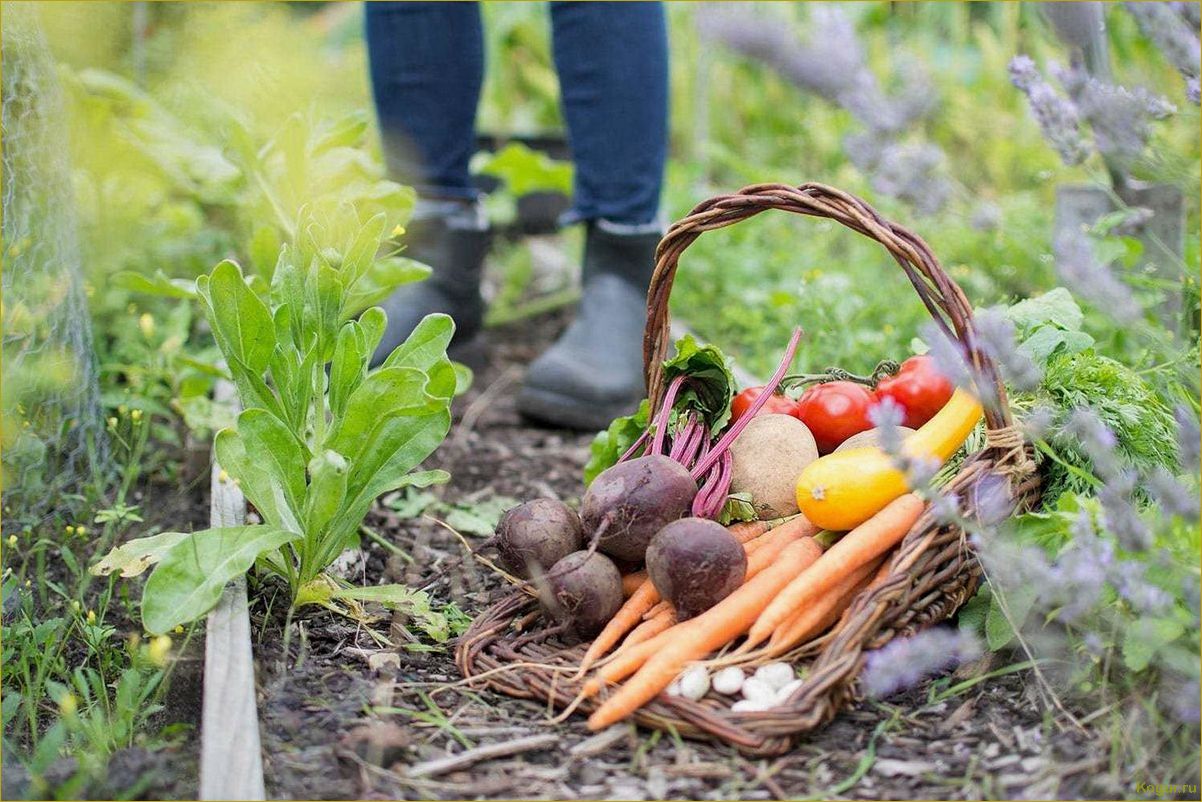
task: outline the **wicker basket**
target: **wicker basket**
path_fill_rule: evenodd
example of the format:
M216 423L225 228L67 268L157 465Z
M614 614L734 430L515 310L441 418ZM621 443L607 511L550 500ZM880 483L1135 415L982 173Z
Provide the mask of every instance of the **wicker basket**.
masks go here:
M891 558L888 580L856 598L843 620L824 635L787 657L806 670L804 683L786 704L768 711L732 713L726 705L711 699L696 701L662 695L637 713L636 721L652 728L673 729L682 736L709 738L732 744L750 755L771 755L786 752L796 738L832 719L839 710L858 699L858 679L866 651L879 648L896 636L906 636L949 617L976 591L981 571L960 527L941 523L924 513ZM962 344L978 378L996 388L998 403L986 405L986 447L966 460L944 489L956 492L964 516L974 516L974 490L984 476L1001 477L1008 488L1011 511L1026 507L1038 497L1038 480L1029 450L1013 423L995 366L978 346L969 302L920 237L884 219L866 203L844 192L819 184L801 185L761 184L705 201L671 227L660 244L649 290L644 355L648 394L655 409L664 391L661 367L670 346L668 301L681 254L702 232L728 226L772 209L833 220L882 244L902 268L937 324ZM509 695L542 700L560 709L574 700L580 684L569 680L586 647L565 647L553 640L542 642L527 636L529 626L541 626L536 600L516 590L482 614L460 641L456 657L462 673ZM596 709L592 700L582 704L581 711Z

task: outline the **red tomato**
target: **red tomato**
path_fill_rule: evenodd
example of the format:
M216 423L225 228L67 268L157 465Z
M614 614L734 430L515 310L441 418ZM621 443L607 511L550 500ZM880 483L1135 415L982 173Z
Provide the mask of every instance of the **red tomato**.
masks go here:
M832 451L847 438L873 427L867 413L872 405L872 394L865 386L849 381L834 381L813 386L799 398L797 416L810 430L814 436L820 453L825 454Z
M737 420L745 414L754 402L764 391L764 386L747 388L738 393L732 401L732 422ZM759 411L762 414L778 413L796 416L797 402L783 395L775 394L766 401Z
M889 397L903 409L904 415L903 425L916 429L928 421L948 402L954 391L953 385L937 368L932 357L925 355L918 355L905 360L901 365L899 372L878 382L874 395L875 399Z

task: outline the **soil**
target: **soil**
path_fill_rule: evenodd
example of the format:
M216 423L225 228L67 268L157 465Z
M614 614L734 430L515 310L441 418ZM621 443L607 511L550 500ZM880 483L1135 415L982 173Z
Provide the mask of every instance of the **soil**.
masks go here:
M402 647L382 645L366 627L324 612L293 621L286 656L280 635L281 618L255 607L262 724L267 789L270 797L293 798L758 799L810 796L860 798L1115 798L1133 795L1133 788L1112 782L1106 741L1098 735L1073 729L1045 710L1026 671L981 680L962 692L935 701L931 682L888 700L849 710L780 759L748 760L729 747L675 739L632 727L592 735L579 715L549 727L546 706L461 687L450 649L416 637L401 617L374 627ZM520 418L513 404L524 366L557 335L567 320L561 313L487 331L473 356L477 373L471 390L456 403L456 426L432 462L451 471L452 481L437 492L447 500L552 497L575 502L581 491L580 473L588 453L589 435L531 426ZM369 519L370 528L413 560L412 564L375 541L364 539L363 557L347 573L370 584L386 580L419 585L434 579L430 594L441 603L453 601L470 614L484 609L502 581L474 560L459 562L465 550L454 534L428 517L402 518L384 504ZM415 766L483 745L517 742L528 750L430 776ZM1000 662L961 667L957 682L1006 665Z

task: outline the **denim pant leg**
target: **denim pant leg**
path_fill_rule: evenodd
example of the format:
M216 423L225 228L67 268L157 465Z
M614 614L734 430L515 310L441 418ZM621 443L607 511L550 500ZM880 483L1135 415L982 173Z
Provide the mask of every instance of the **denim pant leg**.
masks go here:
M480 11L477 3L449 2L368 2L364 11L372 87L387 164L393 178L414 186L423 197L473 199L478 195L471 182L468 166L475 149L475 120L483 76L484 50Z
M660 2L551 2L554 59L561 84L562 104L575 166L574 203L568 221L598 220L649 230L657 227L668 134L668 48L665 12Z

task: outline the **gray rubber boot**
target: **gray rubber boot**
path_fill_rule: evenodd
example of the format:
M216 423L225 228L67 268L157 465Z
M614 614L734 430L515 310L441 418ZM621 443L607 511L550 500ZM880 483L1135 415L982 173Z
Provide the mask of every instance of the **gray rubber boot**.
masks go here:
M372 359L373 366L380 363L407 338L424 316L438 312L449 314L457 326L452 344L461 346L475 337L482 325L485 307L480 292L483 264L491 239L491 232L475 206L448 207L422 218L412 220L408 226L403 255L430 266L434 272L426 280L400 287L381 304L387 315L387 328Z
M604 429L613 418L632 413L645 394L642 354L642 342L646 316L646 295L659 238L659 233L621 234L608 231L596 224L591 224L586 238L582 297L576 318L552 347L531 364L517 403L522 414L537 421L580 430Z

